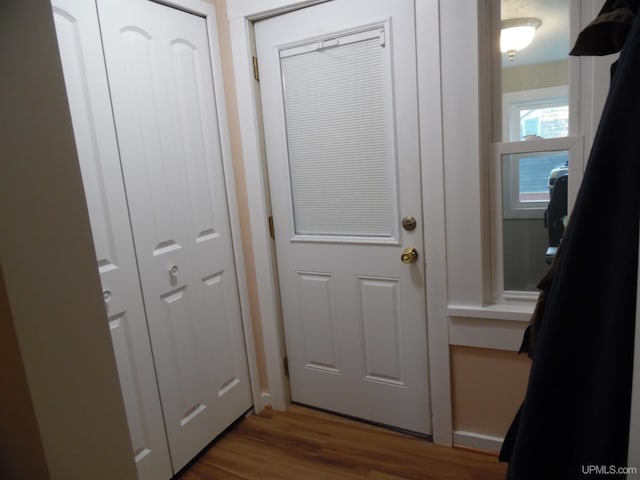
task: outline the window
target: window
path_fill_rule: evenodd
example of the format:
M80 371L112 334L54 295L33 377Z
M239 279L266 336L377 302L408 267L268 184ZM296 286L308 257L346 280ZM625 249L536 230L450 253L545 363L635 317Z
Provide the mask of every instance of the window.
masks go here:
M531 44L520 50L502 54L501 88L495 103L502 111L502 142L495 143L492 161L492 283L493 298L498 301L536 299L537 285L548 269L560 237L568 208L568 194L569 172L573 157L581 154L582 138L570 137L569 106L569 0L560 0L547 4L534 4L523 11L523 6L508 0L501 0L500 20L506 26L524 19L538 18L536 31ZM562 218L553 220L560 228L550 229L547 217L551 210ZM560 187L555 189L558 178ZM549 208L551 201L555 208Z
M494 296L509 299L535 298L525 292L535 292L538 283L547 271L564 229L568 212L568 199L567 194L569 167L572 158L579 158L582 154L582 137L564 137L552 139L494 143L492 171L493 198L492 209L494 216L492 227L495 233L492 253L494 266ZM559 218L549 218L549 211ZM549 210L552 201L554 208Z
M501 160L502 164L502 188L503 214L504 218L542 218L550 200L550 192L556 177L560 174L568 174L568 166L569 156L567 150L550 151L515 153L503 156Z

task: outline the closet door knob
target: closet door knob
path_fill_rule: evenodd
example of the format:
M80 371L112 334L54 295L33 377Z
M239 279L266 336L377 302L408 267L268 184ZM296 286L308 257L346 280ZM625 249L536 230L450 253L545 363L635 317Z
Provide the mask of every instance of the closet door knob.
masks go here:
M179 270L178 266L174 264L169 268L169 272L171 276L177 276Z

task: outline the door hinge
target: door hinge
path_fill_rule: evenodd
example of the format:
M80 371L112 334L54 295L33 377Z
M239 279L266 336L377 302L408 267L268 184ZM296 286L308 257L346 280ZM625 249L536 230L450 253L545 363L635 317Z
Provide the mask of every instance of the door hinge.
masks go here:
M289 368L288 357L284 357L283 360L284 373L286 377L289 377Z
M269 216L268 219L269 231L271 238L275 238L275 232L274 225L273 216Z
M253 56L252 58L253 64L253 69L254 77L256 81L259 81L259 74L258 61L257 56Z

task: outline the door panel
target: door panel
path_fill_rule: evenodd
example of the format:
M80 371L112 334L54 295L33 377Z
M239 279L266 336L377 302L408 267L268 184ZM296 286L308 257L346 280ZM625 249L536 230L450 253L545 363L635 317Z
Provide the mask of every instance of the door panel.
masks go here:
M425 434L431 431L428 383L424 261L403 264L400 260L404 247L423 248L423 225L411 231L401 229L402 216L421 218L421 203L413 4L411 0L335 0L255 23L270 187L275 227L277 257L292 396L292 400Z
M403 350L402 333L402 318L400 306L400 284L398 279L388 279L358 276L358 315L361 332L361 343L364 347L364 371L366 379L394 385L405 385L404 362L405 354Z
M298 287L299 301L301 309L300 317L303 339L304 362L306 367L333 373L340 373L338 354L339 348L337 338L336 311L333 276L329 274L309 272L296 272L298 276Z
M172 474L145 315L140 288L123 182L101 46L96 8L92 2L65 0L53 0L54 17L72 119L99 270L133 449L139 477L143 480L169 479Z
M98 0L107 66L136 248L171 453L175 469L179 469L251 406L251 399L223 171L206 23L203 18L153 2L138 0Z

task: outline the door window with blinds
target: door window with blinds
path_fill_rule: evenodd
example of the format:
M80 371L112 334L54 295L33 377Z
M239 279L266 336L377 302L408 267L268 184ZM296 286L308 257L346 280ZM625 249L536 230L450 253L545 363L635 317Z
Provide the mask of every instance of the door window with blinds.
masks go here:
M396 159L393 138L393 129L390 60L385 44L385 29L377 28L280 50L280 57L295 235L301 240L311 236L328 239L332 237L365 237L391 240L397 237L397 214Z

